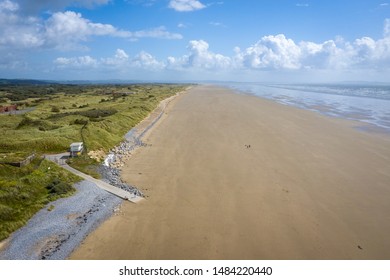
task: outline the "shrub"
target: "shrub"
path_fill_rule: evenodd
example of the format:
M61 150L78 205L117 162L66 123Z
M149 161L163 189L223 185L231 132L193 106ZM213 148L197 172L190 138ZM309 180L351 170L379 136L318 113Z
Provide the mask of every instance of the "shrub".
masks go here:
M51 111L51 112L56 113L60 112L60 108L59 108L56 106L52 106Z
M49 121L43 120L35 120L27 116L24 116L21 122L18 124L17 129L19 129L26 126L35 127L36 127L41 131L47 131L56 129L60 127L59 125L56 125Z
M53 181L46 186L46 188L49 192L49 194L54 195L62 195L67 193L73 190L73 187L68 183L63 182L58 179L54 179Z
M88 122L88 120L82 119L77 119L72 123L75 124L82 125L86 125Z
M93 118L106 117L116 114L118 111L114 109L94 109L90 110L81 112L78 112L78 114L89 118Z
M31 118L27 116L24 116L20 123L18 124L17 128L21 128L21 127L30 125L34 124L34 120Z

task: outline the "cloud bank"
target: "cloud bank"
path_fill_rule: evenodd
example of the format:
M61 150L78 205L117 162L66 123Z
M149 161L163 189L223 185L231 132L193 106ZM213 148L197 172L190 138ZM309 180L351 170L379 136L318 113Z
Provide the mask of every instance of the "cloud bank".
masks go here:
M146 70L155 71L160 70L164 68L164 64L158 61L150 54L144 51L140 52L133 57L128 54L122 49L117 49L115 53L112 57L104 58L95 58L88 56L83 56L67 58L65 57L59 57L54 60L55 67L59 69L71 69L75 70L97 68L104 70L104 69L109 70L117 69L124 70L132 68L142 69Z
M44 20L40 18L32 16L22 16L19 3L7 0L0 2L0 49L23 49L30 50L40 48L64 50L81 49L86 48L82 44L95 36L104 36L117 37L132 40L132 41L144 38L173 39L171 40L182 39L182 35L177 33L171 33L163 26L146 30L133 31L123 30L119 29L110 24L99 23L93 22L85 18L79 13L71 11L58 12L52 13L48 19ZM96 1L83 1L83 3L95 3ZM103 1L98 2L103 4Z
M231 55L219 53L205 39L189 40L184 55L172 53L167 57L156 57L153 53L143 50L131 55L127 52L125 47L114 49L112 57L94 57L87 46L94 37L115 37L127 44L145 38L176 40L184 39L181 34L169 32L165 26L135 31L124 30L109 24L92 21L73 11L64 11L52 12L45 18L23 15L19 2L8 0L0 1L0 68L5 74L7 69L25 69L29 67L25 56L29 56L34 51L40 52L49 50L62 53L52 60L53 73L84 69L103 72L107 70L128 73L138 69L164 75L169 72L174 77L181 75L211 77L224 73L229 79L236 79L238 73L252 77L260 76L266 73L283 73L304 74L318 72L327 74L338 73L361 73L363 78L366 72L382 75L390 74L390 19L385 19L382 38L376 39L369 37L364 37L349 41L339 37L322 42L296 41L284 34L268 35L262 37L250 46L235 47ZM205 8L199 1L179 0L168 2L178 11L187 11ZM75 1L79 4L87 5L108 3L108 1L91 1ZM84 51L82 56L65 55L69 51ZM42 5L50 1L37 1Z
M163 60L159 60L151 54L143 51L131 58L124 50L118 49L114 57L97 59L86 56L74 58L59 58L54 63L59 67L63 67L79 69L82 65L86 67L114 67L124 72L137 68L157 72L172 71L191 74L202 73L202 77L211 77L217 73L241 73L250 71L254 77L258 73L273 73L278 72L299 73L311 71L335 72L342 71L376 71L385 72L390 70L390 36L389 32L390 20L386 19L384 27L384 37L378 40L368 37L364 37L348 42L341 38L318 43L307 41L296 42L282 34L265 36L252 45L242 50L236 46L234 55L228 56L214 52L205 40L190 40L187 46L187 54L180 56L170 56Z

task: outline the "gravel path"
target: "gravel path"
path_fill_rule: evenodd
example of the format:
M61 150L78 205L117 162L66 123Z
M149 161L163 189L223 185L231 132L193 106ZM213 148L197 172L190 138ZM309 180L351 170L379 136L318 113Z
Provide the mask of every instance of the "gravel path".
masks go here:
M74 185L77 191L73 196L66 198L60 199L47 205L31 218L27 224L12 235L5 249L0 254L0 259L17 260L58 259L66 259L70 254L83 240L92 231L102 222L119 209L120 204L123 200L99 188L91 182L83 181ZM50 211L48 210L51 204L55 207Z

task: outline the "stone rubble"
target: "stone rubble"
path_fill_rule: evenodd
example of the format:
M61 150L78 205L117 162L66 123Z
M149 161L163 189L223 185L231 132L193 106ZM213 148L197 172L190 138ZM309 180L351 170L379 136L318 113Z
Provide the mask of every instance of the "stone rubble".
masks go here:
M127 184L122 181L120 176L121 170L120 170L124 165L124 161L130 157L132 152L136 147L147 146L137 137L133 137L125 140L115 147L109 151L109 154L104 162L100 167L99 171L105 181L114 186L138 196L145 197L143 193L138 189L134 186Z

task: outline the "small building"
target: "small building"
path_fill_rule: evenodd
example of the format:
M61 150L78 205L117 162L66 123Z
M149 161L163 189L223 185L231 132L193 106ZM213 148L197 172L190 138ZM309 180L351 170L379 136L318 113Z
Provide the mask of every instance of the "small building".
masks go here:
M84 148L83 146L83 142L75 142L70 145L70 157L73 157L81 155L81 152L82 154Z
M17 105L11 105L1 106L0 104L0 113L12 112L17 110Z

